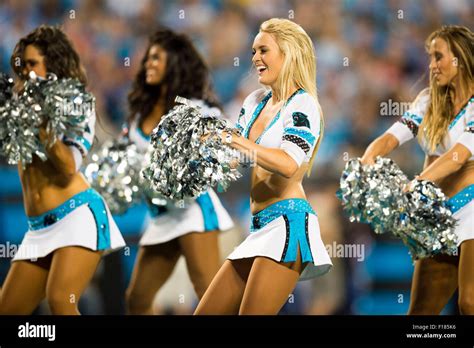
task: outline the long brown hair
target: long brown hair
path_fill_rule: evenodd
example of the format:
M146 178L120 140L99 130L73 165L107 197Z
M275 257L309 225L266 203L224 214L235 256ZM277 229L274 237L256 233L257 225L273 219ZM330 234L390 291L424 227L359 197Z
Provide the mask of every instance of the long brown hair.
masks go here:
M59 78L75 78L85 85L87 84L87 80L85 70L81 64L79 56L70 40L59 26L55 26L41 25L30 33L19 40L15 47L10 60L11 67L17 76L24 80L27 78L23 76L24 64L24 53L27 46L32 45L37 48L44 57L45 65L47 72L54 73Z
M426 50L428 51L431 41L436 38L440 38L446 41L449 49L453 54L457 62L459 83L461 91L454 91L454 87L450 84L443 86L438 86L433 75L430 73L430 103L426 114L423 118L418 136L420 140L425 139L430 150L434 151L438 144L443 144L443 140L447 132L450 123L455 116L454 109L453 92L463 95L468 95L474 79L474 38L473 34L467 27L455 25L444 26L430 34L425 43Z
M130 123L139 113L143 118L150 114L161 95L163 87L166 87L165 94L165 114L174 106L176 95L190 99L201 99L211 106L219 106L211 86L209 75L209 69L205 62L192 43L188 36L178 33L166 28L160 28L150 37L148 47L144 56L141 62L140 69L133 83L131 92L129 94L128 99L130 112L128 120ZM160 45L167 53L167 57L166 70L162 82L158 85L150 85L146 83L146 69L145 64L147 60L149 50L154 45Z

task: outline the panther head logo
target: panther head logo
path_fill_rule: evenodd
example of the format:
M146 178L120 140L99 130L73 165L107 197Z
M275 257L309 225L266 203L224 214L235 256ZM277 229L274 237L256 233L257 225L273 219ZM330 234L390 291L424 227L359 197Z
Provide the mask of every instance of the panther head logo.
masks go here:
M243 108L241 108L239 116L239 120L245 113L245 109Z
M294 126L299 127L305 127L310 128L310 124L308 118L308 116L301 112L295 112L292 114L293 122Z

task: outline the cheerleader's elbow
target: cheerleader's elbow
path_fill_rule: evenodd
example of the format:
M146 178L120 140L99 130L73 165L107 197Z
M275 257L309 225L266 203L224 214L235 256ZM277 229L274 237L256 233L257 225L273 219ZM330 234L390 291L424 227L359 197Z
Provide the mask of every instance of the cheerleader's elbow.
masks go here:
M280 175L281 175L287 179L291 178L298 172L299 166L298 164L291 156L287 155L287 159L284 162L282 167L280 171Z

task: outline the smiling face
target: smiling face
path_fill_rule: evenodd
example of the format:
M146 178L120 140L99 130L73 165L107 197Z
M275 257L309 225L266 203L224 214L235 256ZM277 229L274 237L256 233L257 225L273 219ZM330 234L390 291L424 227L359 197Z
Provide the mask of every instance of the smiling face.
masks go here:
M259 82L270 87L274 85L276 82L284 62L284 56L274 38L271 34L264 32L260 32L255 38L252 49L253 53L252 63L253 63L257 70Z
M28 45L25 49L23 58L24 62L24 66L22 72L23 76L27 76L32 70L37 76L45 78L47 73L45 61L45 57L41 54L40 50L33 45Z
M150 47L145 65L146 73L146 83L149 85L157 85L162 82L166 72L167 57L167 53L160 45L156 44Z
M432 40L429 47L430 62L429 69L430 69L432 78L434 79L438 86L445 86L453 82L458 73L458 69L457 60L449 48L448 43L444 39L437 37Z

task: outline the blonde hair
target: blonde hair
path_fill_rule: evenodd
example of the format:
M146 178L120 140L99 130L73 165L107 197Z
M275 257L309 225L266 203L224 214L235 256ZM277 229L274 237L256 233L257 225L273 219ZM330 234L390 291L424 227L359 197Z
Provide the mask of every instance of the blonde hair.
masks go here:
M451 84L444 86L438 86L433 75L430 72L430 102L426 114L423 118L418 136L420 140L425 141L431 151L434 151L439 144L446 145L443 141L448 129L450 123L454 116L454 103L452 99L452 92L459 93L464 96L470 93L470 89L474 80L473 76L474 70L474 38L473 34L467 27L454 25L444 26L430 34L425 43L427 52L433 39L440 38L446 41L449 49L453 54L457 62L458 70L457 76L459 76L460 82L460 91L455 91Z
M271 34L274 38L278 46L284 57L284 62L276 82L275 97L279 100L287 100L290 96L291 87L304 90L309 94L315 98L318 105L321 119L320 131L320 135L310 160L307 174L310 175L315 156L318 150L324 134L324 119L317 95L316 80L316 59L315 52L312 41L308 35L301 26L287 19L273 18L262 23L260 27L260 32Z

